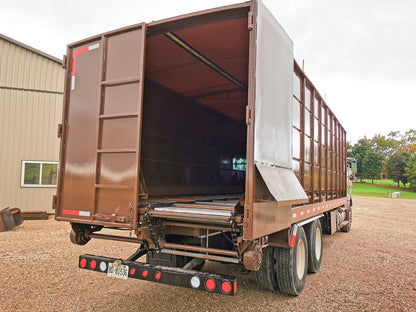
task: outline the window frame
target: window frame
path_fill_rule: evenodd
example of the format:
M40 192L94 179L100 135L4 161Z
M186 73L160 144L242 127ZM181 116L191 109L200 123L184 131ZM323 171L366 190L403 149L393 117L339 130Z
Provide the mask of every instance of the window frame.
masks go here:
M38 161L26 160L22 160L21 163L21 181L20 186L23 188L56 188L58 183L59 163L58 161ZM25 172L26 164L39 164L40 166L39 179L38 184L25 184L24 180L25 178ZM56 171L57 175L56 180L56 184L42 184L42 175L43 165L45 164L49 164L56 165L57 167Z

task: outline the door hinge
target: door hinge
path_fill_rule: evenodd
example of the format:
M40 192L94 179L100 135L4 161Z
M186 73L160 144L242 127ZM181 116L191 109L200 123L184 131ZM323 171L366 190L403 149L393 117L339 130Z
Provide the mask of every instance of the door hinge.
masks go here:
M57 195L53 195L52 205L52 209L54 209L54 211L57 207L58 203L58 199Z
M58 124L57 135L58 138L61 138L63 134L63 126L62 124Z
M248 15L248 29L249 31L253 30L254 26L254 16L253 12L249 12Z
M253 116L253 112L252 107L248 106L246 106L246 123L247 125L251 124Z
M68 60L67 55L63 55L62 67L65 69L67 68L67 64Z

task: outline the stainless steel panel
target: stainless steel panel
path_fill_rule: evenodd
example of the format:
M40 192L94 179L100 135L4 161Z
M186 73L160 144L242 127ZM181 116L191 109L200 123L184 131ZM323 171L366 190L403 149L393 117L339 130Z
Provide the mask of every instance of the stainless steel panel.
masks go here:
M292 165L292 95L293 73L293 45L291 40L280 25L260 0L258 4L257 23L256 71L255 127L254 158L259 163L269 164L290 169Z
M294 172L290 169L269 166L260 164L255 164L260 173L269 190L273 196L277 201L302 200L307 200L308 198L302 186L299 182Z

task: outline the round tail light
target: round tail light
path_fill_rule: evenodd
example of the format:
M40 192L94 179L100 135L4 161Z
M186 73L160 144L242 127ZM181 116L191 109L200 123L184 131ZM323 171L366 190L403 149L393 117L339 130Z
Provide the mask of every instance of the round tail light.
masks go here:
M207 279L205 282L205 286L207 290L212 291L215 289L215 281L212 279Z
M90 267L91 269L95 269L97 265L96 261L95 260L91 260L90 263Z
M80 261L80 266L83 268L85 268L87 264L87 260L84 258L83 257Z
M228 281L223 281L221 284L221 289L224 294L229 294L231 292L232 288L232 286L230 282Z

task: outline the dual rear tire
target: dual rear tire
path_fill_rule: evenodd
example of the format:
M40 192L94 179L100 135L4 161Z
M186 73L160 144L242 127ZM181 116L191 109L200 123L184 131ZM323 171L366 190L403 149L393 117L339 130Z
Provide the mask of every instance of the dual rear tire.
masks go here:
M306 280L307 272L314 273L318 271L321 263L322 253L322 229L319 220L315 220L304 228L300 226L297 231L295 246L292 248L285 248L269 246L264 250L262 266L256 273L256 281L259 287L265 290L274 291L279 290L280 292L296 296L300 294L304 287Z

